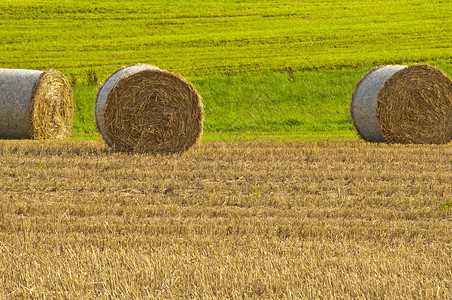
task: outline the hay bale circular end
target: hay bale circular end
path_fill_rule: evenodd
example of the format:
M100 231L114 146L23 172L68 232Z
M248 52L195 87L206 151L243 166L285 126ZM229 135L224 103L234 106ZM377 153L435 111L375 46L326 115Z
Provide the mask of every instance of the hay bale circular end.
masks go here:
M17 139L59 139L69 137L72 131L74 108L72 90L68 81L64 75L60 72L55 70L42 71L15 69L0 69L0 138Z
M34 88L31 106L31 136L36 139L61 139L69 137L72 131L74 110L73 97L73 93L70 84L66 78L61 72L54 70L48 70L39 77Z
M440 144L449 143L452 139L452 80L440 70L432 66L424 64L418 64L409 66L385 66L376 68L367 73L357 84L352 96L351 111L353 122L360 136L367 141L376 142L427 144Z
M192 84L180 76L153 66L152 65L131 65L118 70L107 79L99 90L96 102L96 121L98 129L107 143L117 151L145 153L178 153L186 151L198 141L202 132L203 110L201 98Z

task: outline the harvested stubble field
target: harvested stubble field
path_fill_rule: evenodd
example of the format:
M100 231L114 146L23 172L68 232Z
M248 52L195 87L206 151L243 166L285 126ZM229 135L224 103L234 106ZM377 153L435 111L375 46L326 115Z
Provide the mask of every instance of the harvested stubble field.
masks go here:
M425 145L415 146L368 144L354 140L309 142L256 140L252 141L203 141L200 146L182 155L158 156L111 153L103 143L95 141L62 142L0 141L0 299L25 298L42 299L51 297L76 299L103 298L265 298L342 299L346 298L389 299L450 299L452 295L452 212L440 209L440 203L452 199L452 148L448 145L439 146Z

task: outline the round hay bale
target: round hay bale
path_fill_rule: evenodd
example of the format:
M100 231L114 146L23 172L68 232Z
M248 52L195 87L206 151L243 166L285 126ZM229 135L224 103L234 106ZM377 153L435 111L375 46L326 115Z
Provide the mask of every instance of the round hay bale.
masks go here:
M452 141L452 80L440 70L432 66L424 64L407 66L393 65L378 67L370 71L358 82L352 95L352 100L350 109L354 125L361 137L370 142L377 142L425 144L443 144Z
M124 67L111 74L100 88L97 95L95 110L97 128L109 146L117 151L147 153L179 153L187 150L198 141L202 132L203 112L201 97L190 82L180 76L150 65L137 64Z
M0 138L7 139L60 139L69 137L72 131L74 108L72 90L68 81L64 75L60 72L55 70L42 71L14 69L0 69Z

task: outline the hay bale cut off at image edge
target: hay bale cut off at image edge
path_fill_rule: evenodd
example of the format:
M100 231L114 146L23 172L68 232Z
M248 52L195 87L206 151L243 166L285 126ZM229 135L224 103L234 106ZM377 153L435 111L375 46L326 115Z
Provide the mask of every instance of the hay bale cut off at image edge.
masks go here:
M54 70L43 71L16 69L0 69L0 138L5 139L61 139L69 137L72 131L74 110L73 93L69 83L65 76L61 72Z
M424 64L418 64L409 66L395 65L384 66L375 68L364 75L362 79L358 82L352 95L352 100L350 108L353 122L360 136L365 140L371 142L382 142L412 144L442 144L449 143L452 139L452 80L442 71L432 66Z
M150 65L137 64L124 67L111 74L100 88L97 97L95 109L96 123L99 131L108 145L116 151L163 154L184 152L199 141L202 131L203 113L202 99L192 84L180 76Z

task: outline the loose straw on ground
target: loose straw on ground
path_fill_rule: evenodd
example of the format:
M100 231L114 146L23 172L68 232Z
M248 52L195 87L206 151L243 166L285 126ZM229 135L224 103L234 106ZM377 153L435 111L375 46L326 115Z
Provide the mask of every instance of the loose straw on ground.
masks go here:
M452 80L440 70L430 65L419 64L408 66L393 65L378 67L370 71L358 82L352 95L351 112L353 122L360 136L367 141L376 142L430 144L443 144L452 141Z
M198 141L202 132L203 112L201 97L190 82L180 76L150 65L137 64L122 68L113 73L104 83L98 91L95 111L97 128L107 143L117 151L145 153L178 153L186 151Z
M7 139L60 139L69 137L72 131L74 108L72 90L68 81L64 75L60 72L55 70L42 71L14 69L0 69L0 138Z

